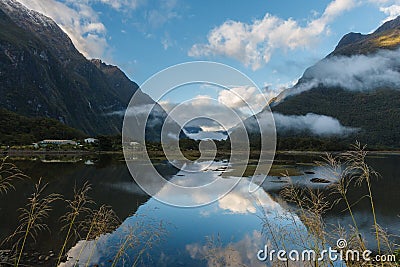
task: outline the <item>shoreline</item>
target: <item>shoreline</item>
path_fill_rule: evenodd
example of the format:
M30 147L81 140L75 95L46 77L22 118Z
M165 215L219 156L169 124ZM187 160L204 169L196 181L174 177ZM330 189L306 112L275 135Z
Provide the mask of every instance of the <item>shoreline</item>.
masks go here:
M114 155L123 155L123 151L95 151L73 150L65 150L61 151L53 150L48 151L38 150L4 150L0 152L0 156L20 156L51 155L57 155L61 156L76 155L76 156L83 155ZM327 153L336 154L342 153L345 151L309 151L287 150L283 150L279 151L275 151L276 155L323 155ZM400 155L400 150L372 150L368 151L368 155L373 155L377 156L382 155ZM188 150L184 150L182 154L186 154L190 156L200 156L200 153L198 151ZM163 155L163 151L148 151L148 154L155 157ZM230 151L219 151L216 156L230 156ZM252 156L259 155L259 151L253 151L249 154Z

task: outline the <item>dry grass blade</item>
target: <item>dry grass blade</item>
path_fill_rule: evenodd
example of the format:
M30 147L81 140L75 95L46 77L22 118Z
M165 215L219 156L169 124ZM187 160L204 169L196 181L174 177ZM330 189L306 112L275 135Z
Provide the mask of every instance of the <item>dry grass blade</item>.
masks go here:
M0 168L0 194L4 194L8 193L9 190L15 190L13 183L16 180L20 180L28 178L30 178L24 174L23 173L15 164L7 162L7 157L6 157L1 161Z
M328 242L327 239L326 227L322 215L328 210L332 208L332 204L327 199L324 193L319 190L315 190L310 188L297 188L292 184L289 186L284 188L281 192L281 196L288 202L295 203L296 207L292 212L299 215L298 216L303 224L307 229L307 236L303 237L297 237L304 245L306 249L312 248L317 254L325 248ZM315 261L307 263L311 266L316 264L319 266L328 266L330 263L328 259L328 262L321 262Z
M83 252L86 247L88 241L94 240L94 246L93 244L88 260L87 258L86 266L88 266L90 262L92 256L95 250L98 238L102 235L113 231L120 225L120 221L118 217L111 207L106 205L102 205L98 210L91 211L90 213L80 226L87 232L85 240L85 244L82 247L76 259L75 264L76 266Z
M64 223L62 230L66 231L66 236L63 244L61 249L59 253L57 265L60 263L66 249L67 243L71 241L75 237L79 237L79 233L77 227L81 222L79 221L80 217L90 214L91 210L89 206L94 204L94 201L89 198L88 194L91 189L91 186L87 181L82 187L78 189L75 184L74 191L74 195L72 200L65 200L67 204L67 213L59 219Z
M216 238L214 235L206 237L206 251L205 258L208 262L208 266L214 266L218 267L227 266L237 266L246 267L246 264L241 263L238 251L229 244L224 248L219 232Z
M61 199L61 195L52 193L52 194L45 195L44 192L48 184L42 184L41 178L36 185L35 183L35 190L29 198L26 207L19 209L20 214L20 225L16 229L13 234L6 239L5 242L13 242L13 248L17 256L14 265L17 266L19 265L24 248L28 239L28 238L32 238L35 242L39 232L49 229L45 221L49 216L49 214L52 210L52 204L57 200Z
M137 266L142 259L143 254L154 246L155 244L160 242L163 238L166 235L167 231L163 222L157 222L149 219L145 220L138 218L135 224L127 229L128 234L124 236L121 243L118 248L118 251L113 260L112 267L116 266L120 266L120 262L133 262L131 266ZM134 256L132 259L132 254Z
M93 240L100 236L100 235L114 231L117 226L120 225L120 221L118 217L111 207L106 205L102 205L99 209L92 211L90 215L87 217L85 225L88 234L86 240Z
M375 232L375 237L377 242L378 252L381 253L381 242L379 232L379 226L377 220L375 206L373 199L371 180L374 176L376 179L380 175L372 169L366 162L366 157L368 153L366 150L366 145L362 146L358 141L356 144L352 146L352 150L349 151L343 154L343 158L345 159L346 169L346 174L354 178L349 179L354 179L359 186L365 182L367 186L368 190L368 197L370 201L372 215L373 215L374 224Z

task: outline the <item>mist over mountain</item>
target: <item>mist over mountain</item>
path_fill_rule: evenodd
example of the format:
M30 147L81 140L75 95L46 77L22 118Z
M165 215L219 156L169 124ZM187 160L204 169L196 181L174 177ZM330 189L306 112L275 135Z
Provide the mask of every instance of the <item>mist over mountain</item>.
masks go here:
M284 91L269 103L277 125L278 136L285 137L302 137L306 136L322 138L335 137L350 143L358 140L374 147L389 148L399 148L400 126L400 16L392 21L388 21L371 34L364 35L357 33L349 33L343 37L332 53L306 70L295 86ZM254 118L250 118L246 125L250 125ZM256 116L262 118L264 111Z
M326 57L307 69L294 87L284 91L273 100L272 106L276 105L287 97L301 93L318 87L331 88L341 88L352 91L369 91L383 88L400 89L400 16L392 21L388 21L371 34L363 35L359 33L350 33L344 36L339 42L334 51Z

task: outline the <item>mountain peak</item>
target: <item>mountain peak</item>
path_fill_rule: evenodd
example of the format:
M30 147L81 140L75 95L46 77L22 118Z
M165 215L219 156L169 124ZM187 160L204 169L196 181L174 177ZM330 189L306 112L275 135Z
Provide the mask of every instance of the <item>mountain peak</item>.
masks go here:
M342 37L342 38L339 42L335 49L336 50L341 48L347 45L357 42L366 38L366 35L359 33L350 32Z
M370 34L366 34L356 33L352 32L345 35L341 39L333 52L328 56L335 56L339 55L348 56L359 54L370 54L375 52L380 49L397 49L400 45L400 16L395 19L386 22L377 29L377 30Z

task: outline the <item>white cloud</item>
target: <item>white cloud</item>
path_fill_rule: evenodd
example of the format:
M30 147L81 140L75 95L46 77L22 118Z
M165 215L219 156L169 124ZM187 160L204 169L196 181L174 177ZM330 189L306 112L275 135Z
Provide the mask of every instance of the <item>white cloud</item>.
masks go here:
M166 50L167 50L172 47L176 45L176 41L172 39L169 33L170 32L165 32L164 35L165 36L161 38L161 43L165 51Z
M380 10L388 16L385 20L386 21L394 19L400 15L400 5L394 5L396 4L386 7L381 7Z
M278 91L268 89L267 86L262 93L258 88L249 86L237 86L231 88L228 90L220 90L218 97L218 101L223 104L230 108L237 109L241 109L243 113L247 113L251 115L256 113L260 111L265 107L269 100L277 95Z
M109 46L107 39L107 30L104 24L101 22L97 12L90 6L94 3L101 3L107 5L116 10L120 11L124 11L136 9L145 0L66 0L64 3L56 0L16 0L18 1L30 9L34 10L47 16L54 20L60 27L70 38L77 49L84 55L89 58L103 58L106 56Z
M350 127L345 127L335 118L323 115L315 114L311 113L304 115L283 115L278 113L274 113L274 117L276 126L278 132L285 132L289 131L294 132L302 132L307 131L315 135L324 136L338 135L341 136L350 134L357 131L357 129Z
M196 140L226 140L228 136L227 135L220 132L208 131L201 131L197 133L188 133L186 130L185 133L189 138Z
M150 26L153 28L158 28L162 26L169 21L173 19L181 17L180 16L178 10L177 12L178 0L160 0L157 4L157 8L153 8L146 11L145 14L145 18Z
M253 116L245 121L245 125L249 132L259 132L261 127L262 130L269 129L275 126L278 133L285 133L294 134L305 133L320 136L345 136L356 132L360 129L358 128L343 126L338 119L329 116L317 114L309 113L305 115L286 115L278 113L273 113L274 125L272 124L269 111L264 111L256 115L257 121Z
M172 118L182 126L193 119L200 118L209 118L209 120L198 120L199 126L204 130L211 130L213 131L226 130L237 124L247 116L237 109L233 109L206 95L198 95L189 101L183 102L178 104L167 101L158 102L169 114Z
M275 211L281 212L281 208L279 204L272 199L263 189L259 189L252 193L252 198L249 197L249 184L245 182L240 182L230 193L226 195L218 201L219 208L233 213L245 214L248 213L256 213L260 207L270 212ZM256 199L258 201L253 201Z
M172 118L182 126L192 126L193 121L195 126L199 127L204 131L199 133L190 133L187 135L197 139L213 138L217 139L226 138L226 135L219 133L211 133L209 132L226 131L246 120L247 118L256 114L263 110L267 105L269 100L276 96L282 90L274 89L270 89L266 86L263 90L250 86L230 86L230 89L223 90L219 90L215 98L208 95L197 95L188 101L180 103L175 103L168 100L159 101L160 106L172 116Z
M196 95L189 101L181 103L173 103L167 100L161 101L159 103L169 114L173 109L178 107L180 111L174 111L173 119L182 125L180 122L186 122L190 119L199 118L210 118L215 120L214 122L211 120L196 120L197 126L201 127L204 131L219 131L229 129L247 118L260 112L267 104L270 99L278 94L278 91L272 90L265 88L261 91L255 87L247 86L233 86L228 89L219 91L216 99L215 99L208 95ZM215 124L216 120L220 124Z
M269 61L275 49L288 49L293 50L299 48L309 48L316 42L321 34L328 33L328 24L345 11L352 9L355 5L355 0L333 0L326 8L324 12L320 17L309 22L304 27L299 25L298 22L290 18L285 20L267 13L262 19L256 20L249 24L238 21L229 20L209 32L208 37L208 42L205 44L197 44L193 45L188 54L193 57L221 55L235 59L241 62L246 66L250 66L254 71Z
M104 4L110 5L113 8L119 10L123 8L126 8L135 9L139 6L140 2L140 0L97 0L100 2Z
M221 245L218 240L211 239L210 242L206 244L196 243L186 245L186 249L192 259L207 260L207 266L211 267L222 266L221 262L223 262L225 266L252 266L259 267L266 266L265 263L260 261L254 256L259 249L264 245L265 238L261 232L257 231L252 232L244 235L242 239L234 243L232 243Z
M78 50L87 57L92 58L98 58L104 55L108 47L106 36L106 27L100 21L96 12L88 5L83 2L77 1L70 5L53 0L17 0L27 7L51 18L67 33Z
M306 71L303 76L308 81L300 84L290 89L283 91L278 97L277 102L281 101L288 96L299 94L305 91L310 90L319 86L323 86L327 88L338 87L352 91L371 91L380 88L391 88L396 89L400 88L400 75L398 66L400 66L400 49L395 50L381 50L373 54L368 55L338 56L326 58L317 63Z
M385 22L394 19L398 16L400 15L400 0L364 0L367 2L375 4L379 9L382 12L388 16L382 21Z

